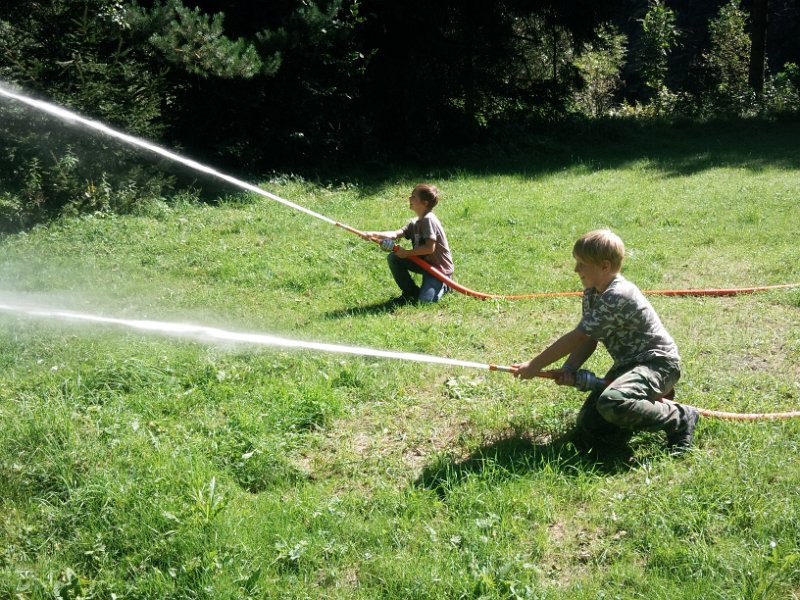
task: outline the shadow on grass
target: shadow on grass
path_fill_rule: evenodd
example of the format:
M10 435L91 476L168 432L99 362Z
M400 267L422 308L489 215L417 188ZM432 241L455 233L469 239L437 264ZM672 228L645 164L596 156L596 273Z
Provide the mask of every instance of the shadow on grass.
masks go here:
M626 119L608 119L596 121L570 120L556 124L515 128L511 131L499 130L490 132L470 146L437 148L430 156L406 157L399 156L384 161L374 168L338 166L335 171L330 169L312 170L307 176L327 182L346 179L358 182L357 194L368 197L381 193L400 178L442 180L458 175L515 175L535 179L571 169L591 172L622 168L638 163L665 178L689 176L716 168L740 168L758 172L767 168L800 169L800 150L796 142L800 134L800 119L793 114L776 118L731 118L700 122L688 120L670 121Z
M530 435L517 432L508 432L478 448L465 458L459 460L441 456L434 462L424 468L414 483L415 486L434 491L440 496L445 496L448 489L473 476L490 476L494 480L507 480L531 471L544 470L558 472L566 476L576 476L587 473L596 473L606 475L620 474L628 471L635 466L632 449L628 446L603 452L593 451L579 451L572 442L573 434L568 432L544 441L537 440Z
M323 318L328 319L338 319L348 317L354 317L381 314L393 311L398 308L412 304L412 302L398 297L386 301L348 308L334 310L323 313Z

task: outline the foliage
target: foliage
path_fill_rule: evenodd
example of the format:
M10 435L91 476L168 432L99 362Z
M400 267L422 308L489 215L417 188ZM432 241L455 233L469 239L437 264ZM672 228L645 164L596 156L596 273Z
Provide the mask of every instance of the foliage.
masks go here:
M23 0L4 4L0 12L0 40L6 51L0 63L0 79L21 85L29 92L44 92L51 100L133 134L154 138L166 135L169 123L162 110L173 102L183 82L172 73L178 55L183 57L177 65L190 74L212 77L250 76L261 65L253 47L240 41L233 43L221 36L221 17L206 18L196 11L189 11L173 0L150 11L111 0L60 0L44 5ZM4 179L3 201L0 205L0 226L7 230L26 226L63 211L103 211L126 212L139 201L150 201L168 193L172 182L159 171L142 166L138 156L127 147L82 134L11 104L2 103L0 110L4 117L0 124L0 171ZM181 45L181 35L192 35L192 47ZM163 59L160 53L170 48L173 55Z
M361 104L360 83L370 57L361 52L354 33L355 26L361 21L358 2L317 0L299 4L286 11L276 25L257 34L257 44L261 54L281 56L281 64L272 77L260 80L257 96L264 103L256 106L261 115L252 115L251 122L241 121L247 135L254 119L259 124L267 143L256 150L271 158L280 155L301 159L310 155L330 157L345 149L351 150L364 134L365 123L359 112Z
M680 34L676 26L676 16L674 11L659 0L651 0L645 17L641 20L642 26L642 33L637 54L639 68L646 85L650 87L656 94L656 102L664 88L667 77L669 53L679 42Z
M224 170L250 174L360 162L376 167L389 160L428 161L491 139L508 139L508 133L560 127L578 111L593 118L614 112L649 117L713 118L722 115L796 111L791 80L772 75L761 98L748 90L745 71L749 51L745 15L735 2L724 5L716 19L708 3L675 3L574 0L467 2L459 0L311 0L269 3L168 0L55 0L43 4L32 0L9 0L0 6L0 80L132 134L146 137ZM80 136L2 101L0 131L1 220L5 227L23 227L57 215L64 209L123 211L167 197L172 185L203 187L213 197L212 185L174 173L166 179L127 149ZM800 46L792 39L800 14L783 0L770 1L769 45L773 74L800 60ZM97 189L122 190L125 202L96 198ZM626 63L621 37L637 43ZM68 149L77 163L69 172L62 167ZM75 180L62 187L54 182L66 172Z
M624 102L612 113L617 116L630 117L646 120L669 118L702 120L697 118L699 113L697 99L688 92L673 92L664 86L651 100L643 102L637 101L632 103Z
M800 110L800 67L793 63L787 63L782 70L767 80L763 95L764 111L771 114L796 113Z
M738 5L737 0L732 0L720 8L718 15L709 25L709 31L711 47L703 56L713 86L704 96L716 110L726 113L739 114L754 105L754 95L748 86L750 39L746 31L747 17L745 13Z
M61 213L108 212L126 213L136 209L138 204L160 198L173 187L173 179L168 175L133 160L136 155L132 151L85 134L81 137L60 125L54 127L49 120L38 115L31 115L18 106L0 106L4 136L1 146L0 169L4 184L0 204L0 231L9 232L29 227Z
M235 41L229 40L223 33L223 14L206 15L197 7L191 9L184 6L180 0L164 0L164 4L158 4L149 12L136 7L129 19L130 24L151 33L148 38L149 44L163 55L168 63L177 65L188 74L204 77L212 76L227 79L238 77L249 78L266 68L255 47L242 38ZM269 71L273 71L274 67L270 66Z
M547 122L557 121L572 110L572 93L578 77L574 63L575 54L579 45L575 33L557 19L552 11L520 15L512 22L514 46L519 58L515 73L510 74L517 90L516 97L527 101L517 101L518 113L506 115L507 119L515 116Z
M150 66L148 49L134 42L136 38L126 19L126 10L122 4L108 0L91 0L87 2L72 0L58 0L43 5L25 0L15 0L0 7L0 33L5 54L0 64L0 80L21 85L30 92L44 93L53 101L89 113L110 124L122 126L133 134L157 136L163 131L161 106L170 99L166 94L164 74Z
M621 83L620 73L625 60L627 38L618 31L613 25L605 24L597 31L597 42L585 45L582 51L574 61L583 80L584 87L576 94L577 103L588 115L597 118L608 114L613 105L614 93L619 87Z

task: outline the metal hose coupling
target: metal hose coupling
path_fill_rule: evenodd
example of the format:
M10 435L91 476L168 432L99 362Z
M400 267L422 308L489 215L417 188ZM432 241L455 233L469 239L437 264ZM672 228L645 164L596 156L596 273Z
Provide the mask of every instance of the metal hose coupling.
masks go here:
M380 242L380 244L381 248L387 251L392 251L395 245L395 240L388 238L384 239Z
M605 380L596 376L593 372L584 369L580 369L575 374L575 382L574 387L581 391L602 391L606 386Z

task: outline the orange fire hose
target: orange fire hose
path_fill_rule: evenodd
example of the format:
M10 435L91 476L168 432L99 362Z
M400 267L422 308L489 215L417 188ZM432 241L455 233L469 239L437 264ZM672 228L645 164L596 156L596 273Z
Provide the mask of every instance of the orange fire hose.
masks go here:
M490 294L471 290L459 284L442 273L437 268L416 256L409 256L408 259L418 265L451 288L465 295L471 296L482 299L500 299L509 300L575 296L583 296L583 291L557 292L546 292L518 295ZM786 289L799 288L800 284L781 284L779 285L718 289L689 289L667 290L642 290L642 293L649 295L674 296L728 296L780 289Z
M406 257L454 290L466 295L481 299L504 299L508 300L576 296L583 296L583 291L559 292L548 292L518 295L492 294L474 291L461 285L445 275L435 267L417 256ZM675 296L727 296L779 289L791 289L800 287L800 284L783 284L778 285L737 288L715 289L653 290L643 290L643 293L650 295ZM711 410L698 407L692 407L699 411L702 416L719 419L745 421L766 420L782 420L800 417L800 411L792 411L772 413L739 413ZM336 225L363 238L368 239L365 233L337 221ZM490 364L489 371L514 372L513 367ZM555 379L556 371L542 371L536 377ZM665 398L672 399L672 390ZM396 251L400 246L395 245L392 251Z
M431 264L417 256L409 256L408 259L444 283L450 288L462 294L481 299L499 299L510 300L578 296L583 296L583 291L553 292L545 292L517 295L484 293L472 290L456 282ZM728 296L780 289L789 289L800 288L800 283L790 284L718 289L688 289L666 290L642 290L644 294L650 295L673 296ZM337 222L337 226L366 239L366 233L344 224ZM399 246L395 245L393 251L397 250Z

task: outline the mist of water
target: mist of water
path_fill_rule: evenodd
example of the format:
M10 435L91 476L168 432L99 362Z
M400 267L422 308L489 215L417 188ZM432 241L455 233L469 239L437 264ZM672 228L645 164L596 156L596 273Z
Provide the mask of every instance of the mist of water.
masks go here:
M504 367L496 367L492 365L423 354L389 351L353 346L288 339L266 334L229 331L217 328L193 324L146 320L133 320L46 308L0 303L0 311L38 318L46 318L83 323L117 326L140 331L209 343L227 343L311 350L324 352L383 358L488 370L508 370Z
M336 221L316 212L271 193L261 188L218 171L210 167L179 155L144 140L115 130L102 123L82 117L75 113L50 103L32 98L10 90L0 85L0 96L14 100L58 118L67 123L85 127L121 141L129 145L137 147L159 155L197 171L225 181L244 190L258 194L333 225L339 225Z
M213 343L232 343L313 350L325 352L394 359L490 370L508 370L508 367L497 367L493 365L414 353L388 351L352 346L295 340L258 333L235 332L201 325L147 320L135 320L107 317L76 312L14 304L0 303L0 311L40 318L47 318L105 325L114 325L147 332ZM0 85L0 96L19 102L55 117L67 123L82 126L123 142L159 155L198 171L227 182L237 187L263 196L318 219L334 225L342 225L332 219L266 191L258 187L217 171L212 168L174 153L144 140L115 130L102 123L85 118L75 113L45 101L34 99Z

